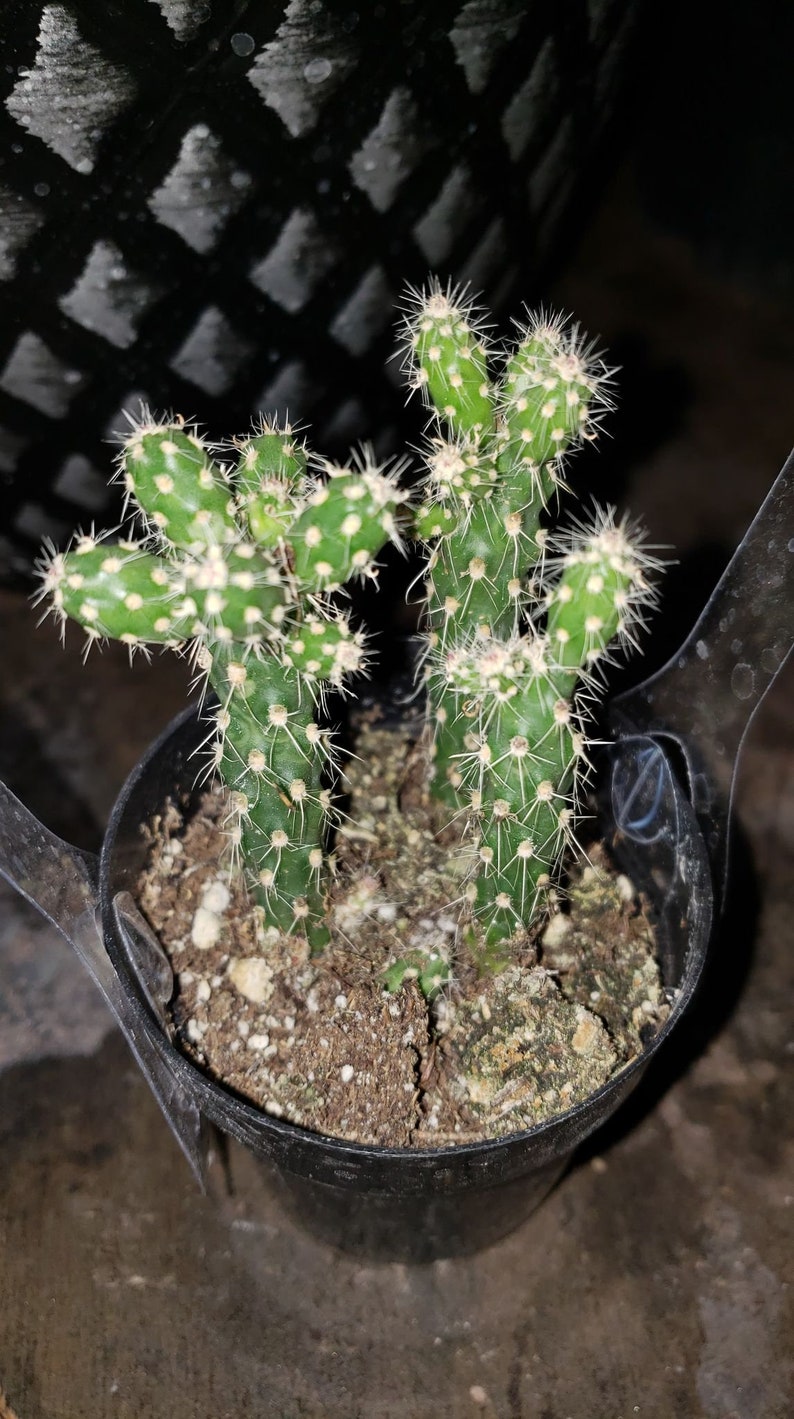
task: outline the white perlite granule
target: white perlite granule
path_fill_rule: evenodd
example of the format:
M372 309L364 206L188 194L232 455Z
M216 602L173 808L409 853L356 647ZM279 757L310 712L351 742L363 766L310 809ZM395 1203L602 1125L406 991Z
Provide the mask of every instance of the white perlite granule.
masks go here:
M274 990L273 971L263 957L247 957L245 958L233 958L228 965L228 976L237 991L254 1004L263 1004L270 998Z

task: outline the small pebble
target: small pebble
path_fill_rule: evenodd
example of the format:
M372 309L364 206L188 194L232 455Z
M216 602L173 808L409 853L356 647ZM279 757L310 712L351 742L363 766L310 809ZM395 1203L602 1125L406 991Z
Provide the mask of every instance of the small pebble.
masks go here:
M266 1050L270 1042L268 1034L251 1034L247 1040L247 1049L261 1051Z
M228 907L230 900L230 892L225 883L215 880L207 885L202 892L202 903L210 912L221 913Z
M619 874L615 880L615 885L621 900L628 904L634 901L635 895L635 890L633 885L629 878L623 874Z
M576 1029L571 1040L571 1046L574 1052L583 1056L588 1056L595 1052L601 1042L603 1028L597 1019L586 1012L581 1011Z
M343 1084L351 1082L354 1077L355 1073L353 1066L349 1064L346 1064L342 1066L340 1073Z
M228 976L236 990L247 999L256 1004L264 1004L274 992L273 971L263 957L248 957L231 960L228 969Z
M202 950L208 950L216 944L220 936L223 924L221 918L211 910L203 905L198 907L194 915L191 931L191 939L196 948Z
M558 913L552 916L543 934L542 941L543 945L549 948L555 947L561 942L571 929L570 918L562 913Z

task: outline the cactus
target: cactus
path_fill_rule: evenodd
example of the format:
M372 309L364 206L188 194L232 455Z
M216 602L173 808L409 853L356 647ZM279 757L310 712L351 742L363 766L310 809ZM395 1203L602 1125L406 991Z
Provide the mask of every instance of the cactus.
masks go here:
M579 329L542 313L519 329L519 338L494 381L488 375L488 362L495 363L474 308L433 283L425 296L415 295L405 321L405 362L412 384L430 404L437 428L429 448L423 501L416 520L417 534L430 545L427 586L427 623L441 649L476 633L510 635L517 629L536 589L524 579L528 566L543 559L544 539L540 518L561 482L564 455L583 441L595 439L603 412L609 407L609 370L580 337ZM465 731L453 695L437 682L434 690L436 794L451 807L457 806Z
M472 894L476 914L481 918L484 944L483 965L495 970L508 962L507 942L534 919L571 838L581 789L588 769L585 717L575 698L577 683L594 691L598 666L615 636L625 635L649 597L645 558L624 526L616 526L610 514L605 514L598 528L578 534L566 547L560 577L548 594L545 631L530 623L526 631L503 639L483 635L448 650L436 663L446 697L457 696L458 716L466 724L466 748L460 758L461 797L468 806L476 836L478 868Z
M413 298L403 326L410 383L432 411L425 474L411 517L411 535L428 549L423 667L431 724L430 787L444 816L462 817L472 868L463 910L467 935L481 970L498 970L525 935L557 874L588 768L587 714L614 642L631 642L651 595L645 571L653 565L634 530L607 512L562 538L543 524L562 485L565 460L578 445L596 437L609 400L610 372L574 326L543 313L520 326L510 350L498 352L473 306L436 283ZM337 604L352 577L376 579L378 553L389 540L400 545L406 495L398 485L400 465L378 466L366 449L343 467L309 455L293 427L263 420L246 436L213 448L181 420L147 419L125 439L118 466L132 520L123 537L80 535L67 550L45 555L42 592L58 617L82 624L88 645L109 637L134 651L157 645L189 653L215 693L210 762L229 790L228 836L270 927L307 937L314 950L326 943L327 841L335 813L329 776L335 757L323 720L326 691L341 689L366 666L365 642ZM391 961L382 977L389 990L414 979L430 1000L453 979L454 961L434 950Z
M650 563L635 533L606 512L593 528L551 543L540 520L561 483L564 458L585 440L594 440L609 402L609 372L575 327L542 313L519 328L515 346L498 360L483 338L483 321L468 304L436 284L412 300L404 325L407 370L433 414L422 500L415 519L415 536L429 546L424 663L432 728L432 790L439 803L467 817L476 869L468 893L480 925L479 966L493 971L507 962L512 939L532 922L558 869L588 762L581 688L592 696L611 641L628 637L651 593L644 573Z
M350 469L318 463L321 476L307 473L307 456L289 429L263 423L251 438L236 441L237 467L227 471L195 431L174 420L135 427L123 446L119 469L142 535L113 543L102 537L80 535L67 552L47 554L43 567L43 593L60 619L72 618L84 627L88 644L108 636L136 649L158 644L181 650L188 646L219 699L211 759L230 791L229 836L269 924L287 932L305 933L316 949L328 939L323 909L327 868L325 844L333 809L323 772L331 757L330 743L317 718L327 686L342 689L348 676L363 669L364 642L329 596L354 575L375 576L375 558L386 541L398 538L395 515L404 497L393 474L377 466L366 451Z

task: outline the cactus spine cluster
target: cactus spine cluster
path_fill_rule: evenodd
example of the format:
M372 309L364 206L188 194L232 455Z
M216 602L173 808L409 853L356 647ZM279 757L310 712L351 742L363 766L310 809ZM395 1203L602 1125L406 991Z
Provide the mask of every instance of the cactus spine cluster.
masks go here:
M118 463L139 535L110 543L105 536L81 535L67 551L45 556L42 587L58 617L82 624L89 644L109 636L135 649L157 644L190 651L218 697L212 758L230 792L229 834L269 923L287 932L305 932L315 949L327 940L324 912L327 831L332 812L331 794L322 773L332 750L316 714L328 686L343 688L346 677L364 667L363 639L335 604L334 596L352 576L376 576L375 559L385 542L398 536L395 516L404 497L393 474L376 465L366 452L350 467L320 464L320 476L308 468L306 452L290 429L264 423L253 436L234 442L234 465L219 461L195 431L174 420L137 426L126 440Z
M564 459L578 444L595 438L608 400L609 372L580 339L578 329L542 315L520 328L513 348L498 355L489 349L480 319L471 308L435 284L414 300L406 320L406 367L432 413L423 501L416 518L417 536L429 545L426 627L428 695L433 728L433 793L443 804L468 816L476 863L470 894L484 937L481 965L495 970L505 962L508 940L531 922L571 835L575 799L587 762L580 687L593 694L599 665L615 637L627 637L650 593L644 570L649 563L627 525L616 526L610 513L568 539L550 539L540 522L561 481Z

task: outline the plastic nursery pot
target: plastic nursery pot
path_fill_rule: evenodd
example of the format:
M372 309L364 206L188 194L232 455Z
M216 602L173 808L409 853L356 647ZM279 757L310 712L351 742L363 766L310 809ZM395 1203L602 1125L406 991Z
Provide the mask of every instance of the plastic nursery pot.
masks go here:
M169 796L183 796L195 777L195 751L206 736L206 725L193 710L177 719L134 770L119 797L107 831L101 859L100 884L104 940L131 1013L158 1032L161 1050L177 1087L191 1099L203 1117L276 1166L284 1184L282 1197L301 1222L333 1244L372 1255L418 1260L470 1252L491 1243L518 1225L549 1191L582 1141L609 1117L635 1087L648 1064L666 1042L690 1002L704 962L711 920L709 867L698 826L662 759L649 779L642 759L639 769L657 802L655 815L656 833L644 854L633 850L625 864L657 908L663 978L675 1001L669 1018L641 1055L583 1103L547 1123L497 1141L418 1150L365 1146L317 1134L266 1114L206 1075L171 1044L153 1008L146 970L133 960L128 923L116 905L134 891L148 848L140 826L161 811ZM618 754L611 769L617 793L626 800L628 776L638 761L633 740L628 759Z
M0 870L69 940L102 991L184 1152L201 1181L206 1161L206 1121L237 1139L279 1171L284 1198L304 1224L335 1245L384 1259L424 1260L476 1251L512 1230L534 1209L562 1173L578 1146L617 1110L674 1033L692 1000L706 957L715 903L723 892L728 813L737 757L750 720L791 649L794 632L793 454L779 476L685 644L665 669L610 706L613 740L601 767L601 829L617 860L655 911L660 969L672 1003L668 1019L638 1057L583 1102L548 1122L496 1141L424 1150L367 1147L310 1132L260 1111L201 1072L170 1040L166 1007L173 988L171 966L134 903L134 890L147 848L140 826L162 810L170 795L182 796L194 781L193 754L207 733L195 710L187 711L169 727L130 776L118 800L106 834L100 863L50 834L0 783ZM676 777L668 750L672 744L686 780L686 792Z

